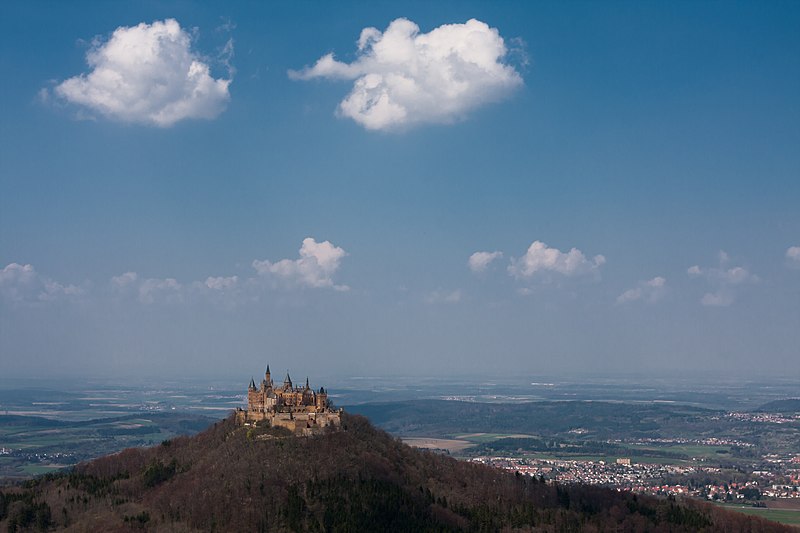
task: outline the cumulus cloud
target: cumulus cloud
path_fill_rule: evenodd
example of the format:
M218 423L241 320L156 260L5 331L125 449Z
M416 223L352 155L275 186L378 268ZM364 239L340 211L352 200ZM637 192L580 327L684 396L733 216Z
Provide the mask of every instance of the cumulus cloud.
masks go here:
M304 80L319 78L355 80L352 90L338 106L339 115L350 118L369 130L388 130L424 123L448 123L461 118L469 111L484 104L502 99L524 82L515 68L503 61L508 51L497 29L489 27L486 23L472 19L463 24L446 24L423 34L414 22L400 17L390 23L384 33L371 26L362 30L358 43L357 59L350 63L338 61L332 53L323 56L311 67L289 72L290 78Z
M49 301L61 297L78 296L84 293L84 289L71 284L62 284L38 273L31 264L22 265L17 263L10 263L0 271L0 295L9 300L20 303L26 302L28 303Z
M129 286L135 283L138 279L138 274L135 272L126 272L118 276L111 277L111 283L114 288L121 289Z
M230 276L208 277L203 281L197 281L184 284L173 278L149 278L143 279L135 272L128 272L111 278L111 287L118 293L122 295L136 295L139 302L145 304L182 302L193 296L209 296L215 293L224 293L229 294L237 288L239 283L239 276Z
M606 262L605 257L599 254L589 260L578 248L573 248L567 252L563 252L540 241L534 241L528 249L525 255L517 259L513 258L507 272L518 279L529 278L541 272L552 272L568 276L573 276L596 273L599 271L599 267Z
M462 292L459 288L455 290L451 291L436 290L429 294L425 298L425 302L429 304L438 304L447 303L451 304L460 302L462 298Z
M151 304L156 301L175 302L183 300L181 292L182 286L176 279L172 278L158 279L160 278L151 278L143 280L138 289L138 295L139 301L145 304Z
M785 255L787 259L792 266L796 266L800 267L800 246L793 246L788 248Z
M649 280L640 282L637 286L626 290L617 297L617 303L626 303L641 300L650 303L654 303L662 298L666 290L666 279L662 277L658 276Z
M471 255L468 260L468 265L471 271L475 273L484 272L495 259L502 257L502 252L497 251L491 252L479 251L481 252L476 252Z
M234 275L229 277L208 277L203 284L206 288L219 291L232 289L236 287L238 283L238 277Z
M136 26L117 28L106 42L96 38L85 59L92 71L65 80L55 87L55 94L69 102L79 105L109 118L126 122L168 127L181 120L197 118L208 119L215 118L224 110L230 97L228 88L232 79L212 78L209 65L196 53L191 50L192 38L173 18L148 24L142 23Z
M740 266L728 267L729 255L722 250L719 254L719 267L701 267L695 264L687 269L687 274L693 278L704 278L712 286L713 290L704 294L701 300L702 304L708 306L728 306L735 302L735 296L734 287L749 283L755 283L759 281L758 277L745 268Z
M208 276L204 280L181 282L174 278L143 278L135 272L130 271L111 278L110 285L115 294L124 297L134 297L144 304L188 302L199 298L214 302L232 305L246 301L258 301L258 293L266 288L282 285L288 287L331 288L344 292L350 288L345 285L334 284L333 276L338 270L342 260L347 254L343 249L335 246L328 241L316 242L312 237L303 240L298 259L283 259L277 262L254 260L251 265L256 269L257 275L243 279L236 275L228 276ZM23 270L17 277L23 277L27 275Z
M332 277L339 268L342 260L347 254L342 248L335 246L328 241L318 243L310 237L303 240L299 253L300 259L284 259L277 262L254 260L252 265L259 275L280 280L289 286L294 286L314 288L333 288L337 290L348 290L347 286L334 284Z

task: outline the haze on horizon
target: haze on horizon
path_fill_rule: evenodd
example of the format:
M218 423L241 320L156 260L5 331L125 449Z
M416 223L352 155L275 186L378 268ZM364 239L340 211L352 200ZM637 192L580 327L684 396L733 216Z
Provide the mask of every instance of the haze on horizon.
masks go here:
M673 376L700 373L739 377L800 376L800 33L800 5L790 2L750 3L426 2L230 5L165 1L147 4L5 2L0 7L3 118L0 122L0 363L3 378L240 376L258 375L266 362L318 378L327 375L475 376L580 374Z

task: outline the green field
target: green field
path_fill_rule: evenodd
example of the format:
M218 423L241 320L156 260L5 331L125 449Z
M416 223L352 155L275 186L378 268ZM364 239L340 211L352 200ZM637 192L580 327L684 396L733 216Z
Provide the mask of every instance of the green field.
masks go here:
M800 510L762 508L733 505L723 505L727 509L732 510L746 514L757 516L773 521L794 526L800 527Z
M487 443L506 438L537 438L536 436L532 435L511 434L495 433L478 433L474 434L454 435L449 438L469 441L478 444Z
M14 479L31 477L99 456L115 452L124 448L154 445L181 434L193 433L208 426L214 420L203 416L180 413L157 413L144 418L140 415L131 415L107 419L68 422L35 417L13 416L0 416L0 446L13 449L13 455L0 456L0 479Z
M65 467L61 465L57 466L47 465L25 465L20 468L21 471L31 476L34 476L51 472L64 468Z
M685 465L693 463L692 458L703 460L717 460L723 457L730 457L730 446L709 446L697 444L655 445L650 444L646 446L621 444L616 451L604 453L592 453L586 450L571 449L570 447L544 450L526 448L524 439L542 439L535 435L500 433L476 433L474 434L458 434L448 435L448 438L468 441L477 446L484 445L490 447L485 450L479 450L468 448L462 451L466 456L475 453L491 453L492 449L496 453L511 456L522 456L543 459L552 459L586 461L604 461L613 463L617 458L626 457L637 463L654 463L672 465ZM524 440L519 443L519 448L504 448L502 445L505 439Z

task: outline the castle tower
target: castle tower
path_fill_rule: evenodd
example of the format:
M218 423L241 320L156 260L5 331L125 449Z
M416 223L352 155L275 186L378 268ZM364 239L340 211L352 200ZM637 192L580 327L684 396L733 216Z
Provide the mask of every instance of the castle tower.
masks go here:
M261 393L265 393L274 386L271 378L271 374L269 364L267 364L264 380L261 383Z
M319 410L324 410L327 406L327 394L322 386L321 386L318 394L317 392L316 399L316 408Z
M251 378L250 384L248 388L248 410L251 411L257 412L263 409L263 398L256 388L256 386L253 378Z
M285 376L284 383L284 389L287 390L291 390L292 388L292 382L289 374L287 370L286 378Z

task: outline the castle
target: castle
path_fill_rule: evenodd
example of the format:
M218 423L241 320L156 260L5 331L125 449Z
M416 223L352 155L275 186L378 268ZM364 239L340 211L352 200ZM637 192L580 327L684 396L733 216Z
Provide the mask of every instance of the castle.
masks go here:
M288 372L282 386L275 386L271 376L269 365L267 365L265 376L258 387L252 378L248 390L248 403L247 410L237 409L236 420L239 424L253 423L267 421L271 427L284 427L298 435L311 435L319 432L326 428L338 428L341 424L341 410L335 410L331 407L326 390L321 387L317 392L309 386L308 377L304 387L294 387Z

